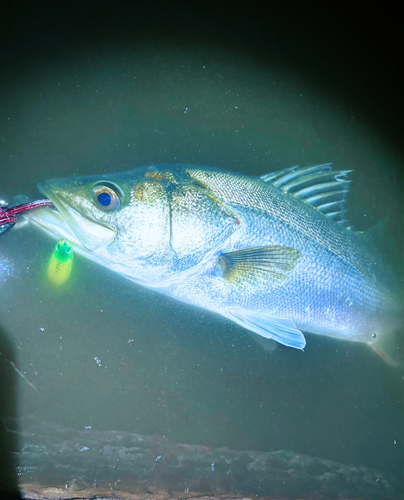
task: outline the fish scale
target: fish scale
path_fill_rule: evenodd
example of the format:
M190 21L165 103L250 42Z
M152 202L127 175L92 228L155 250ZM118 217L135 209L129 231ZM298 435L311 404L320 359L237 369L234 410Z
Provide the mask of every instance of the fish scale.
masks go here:
M217 197L228 203L260 211L278 219L301 232L341 258L361 272L368 273L369 279L384 280L383 276L376 276L377 267L369 257L369 250L357 237L355 233L333 223L310 206L301 202L292 196L287 195L280 190L259 181L259 180L231 173L233 182L229 183L228 173L213 170L209 171L197 169L190 169L186 172L210 189Z
M69 238L77 252L135 282L178 300L222 315L251 332L294 348L303 349L306 343L303 331L368 344L387 360L392 350L397 352L397 345L391 341L400 324L401 305L394 293L394 279L384 266L376 250L361 236L348 227L344 215L349 171L333 171L330 164L302 168L294 167L258 178L208 167L162 164L122 172L48 181L38 186L58 210L40 209L24 216L54 238Z

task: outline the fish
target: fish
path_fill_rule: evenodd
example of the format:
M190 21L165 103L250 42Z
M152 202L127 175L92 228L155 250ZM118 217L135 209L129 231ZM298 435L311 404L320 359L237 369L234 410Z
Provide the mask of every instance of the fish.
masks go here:
M56 245L48 261L46 272L48 280L53 286L61 286L65 284L70 277L73 263L73 248L71 243L67 239L62 239Z
M67 238L78 253L140 285L190 305L199 307L220 315L241 326L257 339L268 339L292 348L304 350L306 343L305 333L367 344L393 365L399 349L391 334L400 330L402 306L397 297L393 273L388 270L374 244L375 230L365 233L355 232L345 218L350 170L334 171L331 163L301 168L297 166L255 177L211 167L180 164L160 164L119 172L51 180L38 184L38 188L52 203L54 208L40 208L23 216L53 238Z

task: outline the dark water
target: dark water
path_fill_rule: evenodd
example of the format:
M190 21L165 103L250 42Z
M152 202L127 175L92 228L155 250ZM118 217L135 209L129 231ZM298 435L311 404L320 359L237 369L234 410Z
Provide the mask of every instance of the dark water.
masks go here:
M11 490L13 483L10 449L16 450L15 465L23 491L47 486L84 489L110 488L125 491L201 492L275 496L402 498L404 493L403 372L391 368L365 346L309 335L305 353L282 347L268 354L241 328L207 312L179 304L133 284L77 256L70 282L57 292L46 282L45 265L55 242L27 226L0 236L0 408L3 424L3 483ZM391 53L364 21L334 10L332 4L314 4L308 11L271 6L271 15L259 4L237 10L206 4L191 8L120 4L111 12L104 6L68 7L55 19L52 7L38 12L12 12L3 55L0 112L0 196L7 200L20 193L37 198L36 183L54 177L123 170L121 164L139 166L157 163L188 163L215 166L256 176L296 164L303 166L332 161L337 169L353 169L353 185L348 199L349 217L358 231L388 217L395 233L385 241L390 262L400 279L403 229L403 193L402 150L398 145L401 102Z

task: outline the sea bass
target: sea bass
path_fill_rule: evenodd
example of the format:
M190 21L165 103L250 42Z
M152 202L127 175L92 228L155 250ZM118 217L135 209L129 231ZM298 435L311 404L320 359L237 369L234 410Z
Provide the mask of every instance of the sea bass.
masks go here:
M400 306L391 288L392 279L366 237L353 231L344 219L346 195L349 187L348 171L333 171L331 164L302 168L294 167L259 177L253 177L209 167L175 164L161 164L122 172L52 180L38 185L39 190L51 200L56 210L44 207L24 216L54 238L67 238L74 246L76 252L139 284L176 299L220 314L256 334L293 348L304 349L306 342L303 331L368 344L387 357L386 340L391 332L400 328Z

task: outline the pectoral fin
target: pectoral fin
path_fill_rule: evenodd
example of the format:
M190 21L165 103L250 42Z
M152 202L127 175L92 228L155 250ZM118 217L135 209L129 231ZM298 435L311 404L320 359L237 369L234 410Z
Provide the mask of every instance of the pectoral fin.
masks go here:
M297 263L300 257L300 252L292 247L282 246L265 246L230 252L224 254L220 256L219 261L223 274L224 279L230 284L244 288L248 286L257 286L286 279L289 272L293 270Z
M285 319L272 317L263 313L258 313L239 308L221 314L243 327L263 337L269 338L274 340L281 344L298 349L302 349L306 346L306 341L302 332L296 328L294 322L290 319Z

